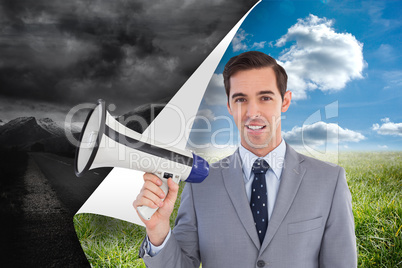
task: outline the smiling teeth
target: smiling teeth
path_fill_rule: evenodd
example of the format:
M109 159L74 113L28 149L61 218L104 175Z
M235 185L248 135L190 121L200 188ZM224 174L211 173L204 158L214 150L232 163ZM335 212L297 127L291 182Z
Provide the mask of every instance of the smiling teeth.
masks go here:
M254 130L262 129L264 127L262 126L253 126L249 125L248 128Z

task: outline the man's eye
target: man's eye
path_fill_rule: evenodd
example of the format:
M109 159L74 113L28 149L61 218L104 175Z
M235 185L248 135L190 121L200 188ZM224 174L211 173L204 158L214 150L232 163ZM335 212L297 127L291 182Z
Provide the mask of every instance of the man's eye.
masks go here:
M235 99L236 104L237 103L241 102L245 102L247 100L244 98L239 98Z
M264 101L272 100L272 98L271 97L263 96L261 99Z

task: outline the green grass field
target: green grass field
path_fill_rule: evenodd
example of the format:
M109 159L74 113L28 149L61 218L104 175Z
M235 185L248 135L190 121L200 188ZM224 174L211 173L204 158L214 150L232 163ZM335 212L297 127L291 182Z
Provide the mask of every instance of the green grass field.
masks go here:
M338 164L346 169L348 184L352 194L359 257L358 261L359 267L402 267L402 204L401 200L402 190L402 152L341 152L339 155ZM98 215L82 214L74 217L75 228L79 239L86 255L92 267L145 267L141 259L138 259L138 248L145 235L144 228L130 223ZM331 161L337 158L330 154L325 160ZM175 215L173 215L171 222L173 228ZM179 205L179 200L176 204L175 214Z

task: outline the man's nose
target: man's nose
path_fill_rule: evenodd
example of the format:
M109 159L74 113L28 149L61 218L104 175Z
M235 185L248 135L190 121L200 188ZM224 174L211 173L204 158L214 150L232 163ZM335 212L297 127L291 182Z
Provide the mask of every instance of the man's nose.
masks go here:
M249 101L247 107L247 113L246 113L249 118L258 118L261 114L260 115L260 110L258 104L253 101Z

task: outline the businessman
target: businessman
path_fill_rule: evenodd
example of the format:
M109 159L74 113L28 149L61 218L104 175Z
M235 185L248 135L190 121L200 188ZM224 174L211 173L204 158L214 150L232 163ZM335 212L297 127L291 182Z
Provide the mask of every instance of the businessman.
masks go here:
M344 169L338 166L319 161L296 152L281 138L281 114L286 112L291 102L292 93L286 90L287 82L287 73L272 57L260 52L250 51L231 58L226 65L223 73L229 113L233 116L241 138L241 144L234 154L211 165L209 176L200 184L186 184L182 194L181 204L177 215L175 228L170 231L169 222L179 187L169 179L169 192L165 200L162 190L158 187L161 183L157 177L151 174L144 174L144 186L134 203L134 207L145 205L159 209L149 221L145 221L147 236L140 249L140 255L148 267L163 267L182 268L197 267L202 263L202 268L233 267L247 268L252 267L335 267L344 268L357 266L356 242L350 192L347 185Z

